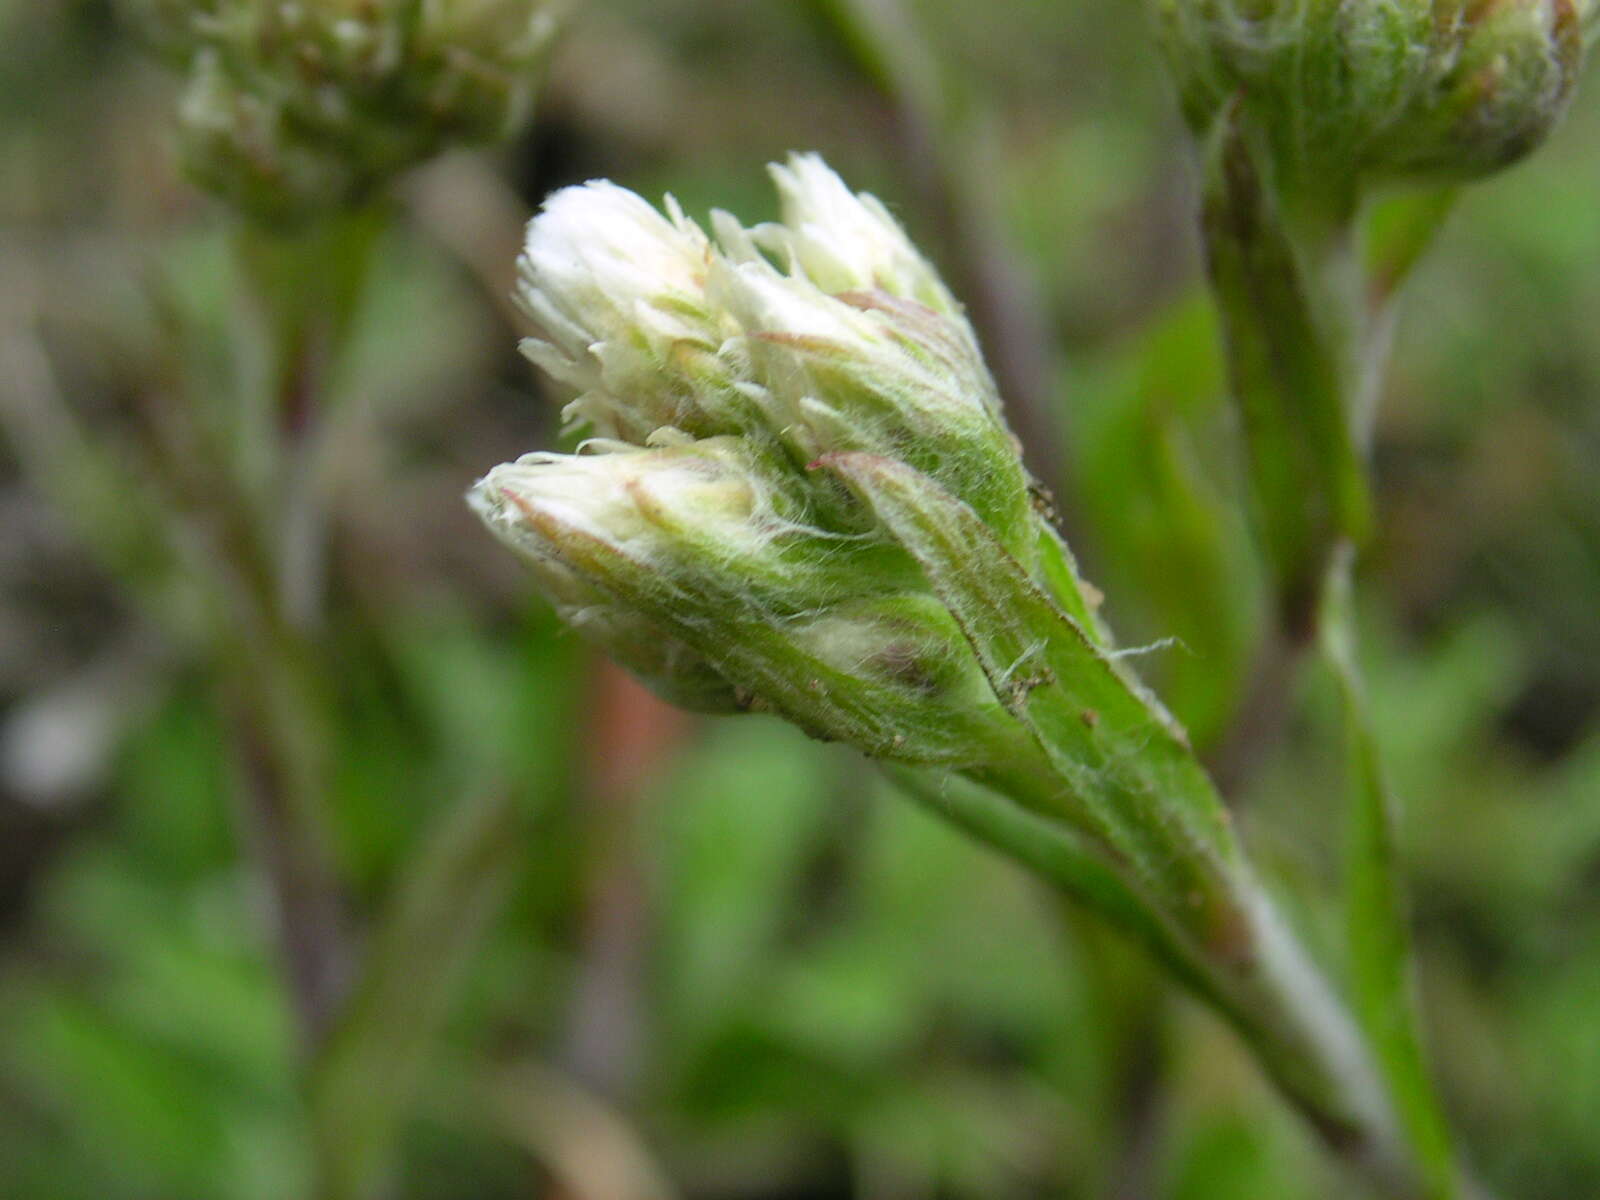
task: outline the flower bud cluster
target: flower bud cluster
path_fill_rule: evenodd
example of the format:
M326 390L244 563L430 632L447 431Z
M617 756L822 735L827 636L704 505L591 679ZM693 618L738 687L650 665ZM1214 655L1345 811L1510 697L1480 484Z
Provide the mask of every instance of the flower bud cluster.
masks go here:
M203 185L267 223L285 225L361 201L392 176L452 144L501 137L523 119L531 101L532 85L555 27L550 0L123 0L159 52L188 76L179 116L180 145L186 168Z
M858 499L815 461L831 453L860 452L908 463L979 514L1012 555L1033 570L1041 536L1027 478L969 324L935 272L877 200L852 194L817 157L799 156L773 172L782 200L782 223L747 229L725 213L714 214L711 237L668 199L664 213L616 185L599 182L558 192L529 226L518 297L540 332L523 350L573 395L565 416L582 441L577 455L536 454L489 472L470 500L490 528L524 557L566 618L667 697L697 708L777 711L813 733L904 762L970 765L1004 755L1020 733L997 700L954 617L933 597L914 558L884 533Z
M970 325L938 276L875 197L853 195L816 156L800 156L773 171L783 202L783 222L747 230L726 212L713 214L714 240L668 199L665 215L628 190L601 181L552 195L531 225L519 266L519 301L541 332L523 343L525 354L576 395L564 411L571 428L585 435L643 445L665 429L698 438L732 434L770 447L798 469L831 452L862 451L909 462L975 508L1012 552L1025 558L1036 535L1028 479Z
M1586 27L1592 30L1597 7L1592 0L1159 0L1166 42L1190 121L1203 130L1225 106L1238 103L1258 130L1287 185L1328 189L1334 180L1435 179L1447 182L1492 173L1538 146L1563 113L1581 69Z

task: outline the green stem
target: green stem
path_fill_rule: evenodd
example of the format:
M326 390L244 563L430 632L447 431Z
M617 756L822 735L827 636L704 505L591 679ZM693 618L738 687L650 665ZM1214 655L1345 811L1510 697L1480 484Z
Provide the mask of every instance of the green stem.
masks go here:
M286 981L304 1053L309 1059L321 1044L337 1014L353 967L346 943L346 922L324 835L307 817L307 793L320 786L320 764L312 759L315 751L270 700L263 708L264 692L278 690L277 685L260 678L241 686L242 672L233 685L232 719L242 822L247 850L258 863L273 899Z
M451 803L419 841L374 927L359 977L311 1071L309 1094L319 1183L316 1200L364 1200L387 1193L384 1186L394 1171L398 1139L439 1029L448 1013L460 976L515 883L522 858L525 826L516 796L501 784L480 793L470 793Z
M1218 307L1233 394L1241 416L1256 525L1276 589L1280 621L1292 644L1305 645L1313 639L1322 573L1338 542L1363 537L1370 517L1367 485L1345 398L1362 359L1349 351L1364 338L1364 317L1351 248L1352 220L1342 215L1287 213L1261 172L1235 107L1220 113L1208 150L1203 228L1211 285Z
M216 462L195 503L220 515L219 559L236 579L219 627L220 656L232 666L230 681L240 782L248 838L275 897L287 981L307 1054L316 1054L337 1018L355 968L325 813L333 787L334 690L316 634L322 605L326 518L318 462L333 377L355 313L383 215L364 212L340 217L298 235L280 236L242 225L237 234L236 251L269 335L273 358L266 425L274 453L273 485L263 506L252 507L221 446L201 460Z
M1424 1200L1428 1193L1385 1091L1376 1057L1292 935L1248 865L1239 839L1180 727L1111 653L1062 612L970 508L904 464L870 455L832 454L818 460L868 503L885 529L920 565L931 588L959 624L996 696L1026 734L1002 758L978 757L964 773L991 791L969 793L950 783L920 792L926 802L1094 907L1148 947L1164 965L1233 1024L1282 1091L1306 1114L1331 1148L1395 1200Z
M1234 393L1244 419L1251 480L1261 537L1277 583L1287 646L1294 657L1318 641L1339 682L1347 716L1350 774L1346 904L1350 977L1361 1034L1389 1119L1388 1132L1409 1172L1409 1195L1442 1200L1460 1195L1460 1175L1420 1046L1402 876L1393 835L1396 814L1382 774L1356 668L1348 601L1351 564L1369 523L1365 464L1393 326L1393 299L1447 215L1455 194L1446 188L1391 197L1364 211L1355 203L1330 213L1291 212L1262 171L1234 107L1219 115L1210 150L1204 227L1214 293L1221 313Z
M1425 1200L1433 1195L1388 1099L1373 1056L1358 1029L1293 936L1265 890L1244 869L1229 870L1218 880L1247 924L1225 952L1198 942L1181 922L1162 916L1160 907L1106 849L1000 792L945 775L895 768L895 780L920 804L1010 857L1115 925L1233 1027L1277 1086L1338 1156L1388 1200Z

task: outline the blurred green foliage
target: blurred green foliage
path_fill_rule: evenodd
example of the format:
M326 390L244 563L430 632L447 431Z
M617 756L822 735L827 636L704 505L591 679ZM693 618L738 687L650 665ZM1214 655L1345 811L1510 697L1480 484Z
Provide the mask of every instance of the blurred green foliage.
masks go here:
M757 218L770 203L758 165L793 148L820 148L849 181L882 194L936 256L958 254L921 188L903 120L834 36L820 6L725 0L583 4L560 45L533 129L493 165L451 158L400 191L335 383L342 408L326 461L334 579L325 640L337 685L332 827L337 873L360 926L417 951L398 976L427 989L463 940L438 1037L409 1047L415 1021L386 1010L340 1089L370 1099L412 1053L421 1084L402 1110L389 1194L411 1198L629 1197L1331 1197L1349 1194L1214 1020L1162 990L1142 959L999 861L890 795L856 759L764 721L684 727L663 754L645 754L588 660L474 525L458 497L481 469L552 438L552 418L477 261L511 263L518 227L480 221L487 179L508 179L527 207L553 186L597 174ZM265 1200L313 1194L318 1119L278 964L264 882L243 852L230 736L192 595L136 586L172 548L140 540L136 428L150 396L177 389L205 398L247 478L268 338L227 245L228 218L181 185L170 146L171 87L97 2L0 3L0 389L0 730L0 1195L27 1198ZM1600 345L1600 89L1591 88L1544 152L1467 197L1412 285L1377 439L1378 529L1359 595L1376 726L1406 817L1429 1045L1462 1145L1500 1195L1558 1200L1600 1194ZM1310 671L1279 707L1252 712L1265 609L1192 230L1195 176L1143 13L1123 0L927 0L907 6L949 88L953 116L1049 331L1054 421L1068 454L1058 506L1125 644L1179 640L1140 665L1227 772L1245 832L1316 942L1335 946L1340 721L1332 682ZM473 944L464 906L486 880L474 867L425 871L430 835L474 803L509 805L504 899ZM66 474L37 457L81 438L96 449ZM432 878L448 919L406 893ZM70 401L78 434L47 415Z

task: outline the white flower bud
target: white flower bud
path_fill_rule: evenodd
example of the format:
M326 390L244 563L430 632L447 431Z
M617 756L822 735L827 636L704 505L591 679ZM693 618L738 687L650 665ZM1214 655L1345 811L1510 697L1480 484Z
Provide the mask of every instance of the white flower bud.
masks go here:
M881 291L918 303L958 320L963 310L926 259L920 253L882 203L870 193L852 193L835 172L816 154L795 154L786 164L769 167L781 199L782 225L765 225L752 232L757 240L781 257L785 256L823 292Z
M882 538L831 533L803 522L806 477L762 462L740 438L718 438L653 449L616 447L588 456L538 454L490 472L469 500L492 530L525 558L565 619L669 699L704 711L776 711L820 739L841 740L899 762L977 765L1022 754L1023 735L994 696L958 624L931 594L910 557Z
M519 549L539 549L559 530L562 537L603 542L610 552L632 558L646 568L659 571L671 567L665 560L678 554L672 532L679 524L692 526L708 541L717 542L730 557L758 553L765 539L753 521L758 503L757 481L715 455L694 449L673 447L659 450L620 448L608 452L571 455L536 453L492 470L471 493L474 505L496 532Z
M826 294L804 274L782 275L763 259L733 263L720 259L713 270L709 294L728 309L744 332L751 373L759 382L759 397L775 426L805 461L838 451L864 451L908 462L978 510L1012 552L1028 562L1035 536L1028 478L1014 439L1003 421L995 386L963 320L881 290Z
M702 437L739 430L748 401L733 389L741 379L736 365L718 356L726 341L739 331L729 315L707 299L707 276L717 255L708 238L668 196L666 216L634 193L604 180L556 192L530 224L519 266L518 300L537 326L540 336L523 341L523 351L531 360L578 393L564 413L570 425L596 435L641 444L660 428L674 428Z
M496 534L527 557L552 556L596 579L627 578L629 587L699 605L777 613L812 610L847 592L876 592L900 586L916 572L904 558L885 550L885 542L854 532L832 532L814 523L817 481L741 438L726 436L642 449L616 443L602 444L601 452L570 455L539 453L494 469L474 489L470 502Z
M622 367L643 373L651 364L618 362L624 351L654 350L661 361L675 340L696 341L713 350L722 338L705 299L705 276L711 252L708 240L669 200L670 219L633 192L602 180L555 192L529 226L519 265L518 299L544 335L523 344L530 357L558 379L584 391L606 385L608 355L612 360L611 383L635 383Z
M666 429L702 438L733 434L785 449L796 466L834 451L866 451L908 461L978 509L1013 551L1026 559L1036 541L1027 479L972 332L937 276L877 200L856 196L815 156L801 156L774 172L790 224L747 231L725 213L717 214L715 243L668 198L665 215L631 192L604 181L562 190L531 223L520 265L519 299L541 332L523 346L529 357L579 394L565 411L571 425L588 434L642 446ZM761 253L758 240L789 264L787 274Z
M666 701L698 712L729 713L743 709L736 690L696 651L563 560L548 539L536 537L527 523L527 512L512 498L511 488L485 482L469 494L469 503L491 529L518 552L532 571L542 591L568 626L636 675Z
M749 479L703 455L618 448L608 453L578 455L534 454L495 469L469 492L469 503L488 527L529 564L542 590L571 628L604 650L669 702L701 712L735 712L747 707L736 690L705 657L644 612L616 578L631 579L633 584L675 589L684 553L674 540L676 524L687 520L722 542L724 554L759 553L761 541L750 528L757 494Z

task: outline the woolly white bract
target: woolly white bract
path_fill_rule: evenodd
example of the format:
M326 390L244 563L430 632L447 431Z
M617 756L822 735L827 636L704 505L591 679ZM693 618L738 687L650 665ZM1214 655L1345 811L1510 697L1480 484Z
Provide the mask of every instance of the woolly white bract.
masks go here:
M704 234L669 200L667 217L634 193L604 180L556 192L530 226L519 262L518 300L542 334L523 341L523 352L550 375L579 394L565 412L569 421L602 436L641 442L662 426L699 430L709 425L685 379L688 355L711 360L733 328L710 308L704 289L712 250Z

